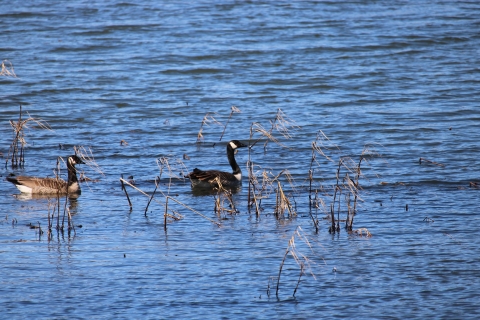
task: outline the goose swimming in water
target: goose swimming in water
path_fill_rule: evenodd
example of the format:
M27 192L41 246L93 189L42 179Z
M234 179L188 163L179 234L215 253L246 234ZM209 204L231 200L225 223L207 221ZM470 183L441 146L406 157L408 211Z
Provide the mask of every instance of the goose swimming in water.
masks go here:
M44 178L24 176L8 176L6 179L14 184L22 193L35 194L80 194L81 192L80 186L77 178L75 164L85 164L77 155L72 155L67 158L68 181L58 178Z
M222 186L229 187L241 186L241 170L236 161L234 154L236 149L248 146L237 140L231 140L227 145L227 154L228 160L233 171L232 173L228 172L224 172L217 170L210 170L204 171L196 168L190 173L186 177L190 179L192 187L207 188L218 187L218 179L222 185Z

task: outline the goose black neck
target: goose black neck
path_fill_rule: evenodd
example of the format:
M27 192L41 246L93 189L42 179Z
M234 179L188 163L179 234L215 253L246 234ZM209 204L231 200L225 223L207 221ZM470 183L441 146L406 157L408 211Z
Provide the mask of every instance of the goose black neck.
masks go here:
M78 179L76 174L76 170L75 166L68 161L67 163L68 177L68 184L70 185L76 182L78 182Z
M229 145L231 144L227 144L227 154L228 160L232 168L233 172L233 174L236 174L241 173L241 170L236 161L234 156L235 150Z

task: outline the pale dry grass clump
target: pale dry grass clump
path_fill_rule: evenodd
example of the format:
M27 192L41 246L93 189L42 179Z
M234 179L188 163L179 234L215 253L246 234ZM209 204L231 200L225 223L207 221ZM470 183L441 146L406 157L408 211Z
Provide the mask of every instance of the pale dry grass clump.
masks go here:
M271 294L270 293L270 282L276 278L276 294L277 300L279 296L280 281L284 265L289 254L294 260L300 269L300 273L293 294L294 297L299 287L301 278L307 271L316 281L316 277L313 271L313 266L315 263L306 255L300 251L296 244L296 240L299 240L307 246L310 250L312 254L314 253L311 245L305 234L300 226L297 226L291 238L289 239L286 251L280 264L278 275L277 277L271 277L268 284L267 295Z
M221 141L224 135L228 125L234 113L241 113L241 111L238 107L234 106L231 106L231 110L229 115L224 125L219 119L218 121L218 114L215 112L207 112L203 118L201 124L199 131L197 135L197 143L199 143L204 140L204 136L203 133L204 127L213 124L223 127L223 130L220 136L219 141Z
M5 59L5 60L2 61L1 66L0 76L13 77L17 77L15 73L13 65L10 61Z

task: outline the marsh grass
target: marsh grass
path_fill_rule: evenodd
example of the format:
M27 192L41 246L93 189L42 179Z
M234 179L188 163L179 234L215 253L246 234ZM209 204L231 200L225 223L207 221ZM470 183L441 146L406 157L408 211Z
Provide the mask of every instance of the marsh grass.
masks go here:
M13 130L13 137L6 160L6 166L9 160L12 168L24 167L25 162L25 148L27 144L25 137L25 129L29 128L29 123L35 123L39 128L48 130L53 131L50 127L47 122L36 118L32 118L27 112L28 118L26 119L22 119L22 107L20 104L19 117L17 122L10 120L10 124Z
M248 204L249 210L254 204L257 217L259 216L261 208L261 200L268 197L268 190L277 191L277 199L275 212L279 213L287 210L293 213L292 207L281 186L276 188L273 185L278 177L270 177L272 174L264 169L261 175L262 179L261 184L259 181L259 173L254 171L255 165L252 159L252 149L260 140L265 139L264 146L264 151L266 154L267 146L269 141L273 142L283 148L291 149L280 141L274 133L278 133L285 139L291 139L293 135L292 131L299 129L293 120L288 117L281 109L277 109L274 119L270 121L270 129L265 129L259 122L252 122L250 129L250 136L249 141L253 141L249 146L247 166L248 172ZM284 172L290 184L292 179L287 170L282 170L279 176Z
M338 160L334 162L335 155L341 151L339 147L332 143L330 139L320 130L312 144L312 149L310 163L310 167L308 171L310 214L316 230L318 233L318 218L313 216L312 206L317 213L317 209L322 208L327 215L330 222L329 232L334 233L340 231L341 213L346 210L345 229L352 232L354 217L357 211L358 203L364 199L360 196L362 189L359 182L361 177L363 177L361 167L372 159L381 158L381 155L377 152L375 147L379 144L371 144L365 145L357 163L351 156L346 156L338 155ZM329 206L325 204L328 202L319 197L319 194L328 195L323 186L315 186L315 173L325 166L320 163L319 158L327 160L326 165L336 163L335 176L335 183L332 188L332 199ZM342 198L345 203L342 205Z

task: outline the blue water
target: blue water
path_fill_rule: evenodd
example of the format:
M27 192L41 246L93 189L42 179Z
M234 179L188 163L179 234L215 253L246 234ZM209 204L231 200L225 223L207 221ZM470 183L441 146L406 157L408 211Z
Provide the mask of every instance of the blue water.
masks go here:
M480 289L479 190L469 184L479 182L480 75L480 4L474 1L411 1L339 2L315 1L276 2L218 1L121 2L112 0L99 3L31 1L0 6L0 59L12 63L16 76L0 75L0 152L5 165L14 133L8 120L17 121L21 104L24 118L42 119L53 131L39 129L32 120L25 130L25 167L2 166L0 188L0 301L2 316L11 319L173 318L224 319L401 318L478 319L478 300ZM57 199L23 197L5 178L10 173L53 177L58 157L72 155L74 145L90 150L102 173L87 165L77 167L92 181L82 183L82 196L68 202L76 232L54 232L48 237L48 217ZM214 195L196 194L181 176L194 168L230 170L225 154L226 143L233 138L251 144L260 139L251 150L240 149L236 157L243 171L243 188L233 196L238 214L214 212ZM347 186L335 198L335 219L340 198L341 231L329 234L330 214L339 159L345 160L338 179L351 178L363 151L361 188L352 230L368 230L370 237L343 229L347 212ZM265 191L259 214L248 203L248 158L260 183L264 172L271 180L282 172L279 179L297 214L275 217L277 182ZM148 197L129 187L132 211L118 179L132 175L138 188L152 195L156 177L162 175L158 190L145 216ZM309 208L309 179L313 141L322 149L314 155L312 188L318 190L319 208ZM295 250L307 267L298 284L301 269L289 251L282 269L277 297L277 277L290 239L294 238ZM276 130L264 150L265 137L253 128L271 129L272 124L286 124L289 137ZM181 219L164 222L165 200L160 191L185 205L169 200L168 208ZM171 171L162 166L157 159L168 159ZM287 122L275 120L279 108ZM28 225L42 226L43 235ZM241 111L230 116L233 105ZM196 143L200 128L204 139ZM317 232L311 217L319 221ZM208 124L201 125L208 112Z

